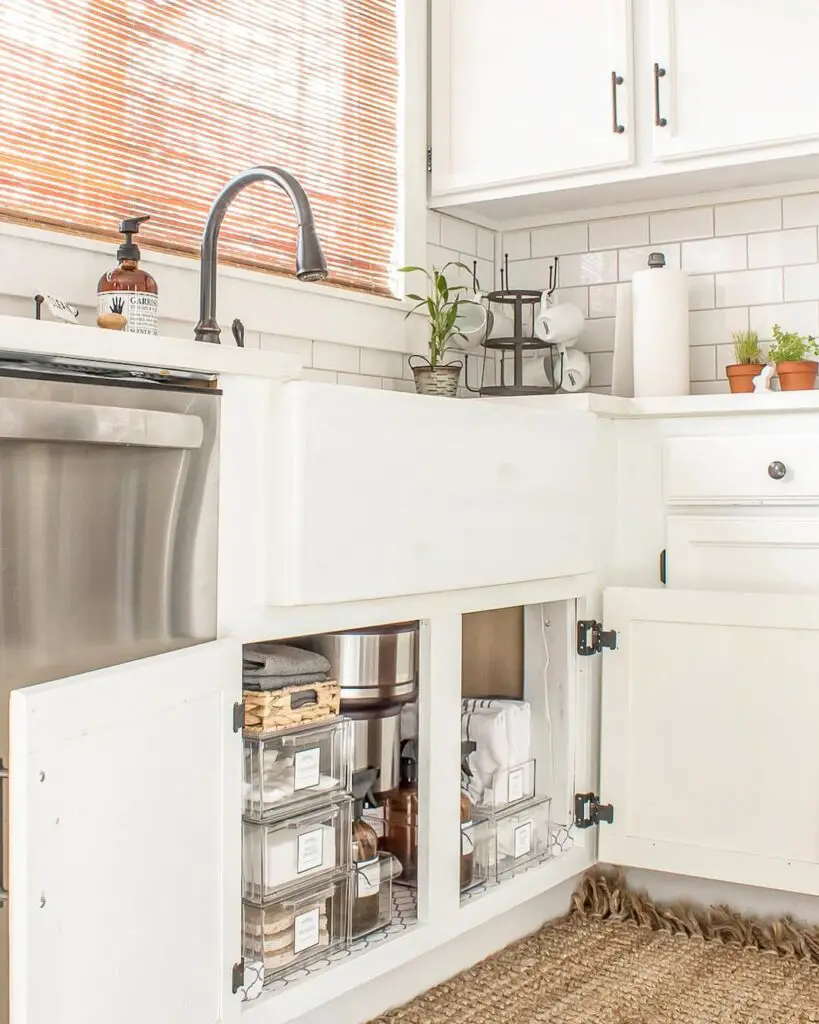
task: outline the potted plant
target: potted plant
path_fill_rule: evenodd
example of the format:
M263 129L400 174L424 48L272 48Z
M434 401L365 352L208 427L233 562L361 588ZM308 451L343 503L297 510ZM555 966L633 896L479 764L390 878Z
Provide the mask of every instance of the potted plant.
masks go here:
M725 366L731 393L748 393L753 392L753 378L760 373L764 365L761 355L758 335L755 330L734 330L732 338L736 363Z
M407 297L416 303L405 318L422 309L429 322L430 333L428 345L429 359L419 356L410 356L408 361L413 372L417 393L456 397L462 362L443 363L443 359L454 338L465 338L457 323L464 312L463 307L472 303L461 294L467 290L465 286L448 284L446 272L451 266L470 272L464 264L454 261L444 265L442 269L433 268L431 272L423 268L412 266L400 268L400 272L418 272L425 275L430 285L430 294L425 298L415 293L408 293ZM413 365L413 360L422 360L418 365Z
M777 324L772 329L774 340L769 351L769 361L775 364L781 390L785 391L796 390L810 390L814 388L819 367L810 356L819 355L819 346L813 337L801 335L795 332L785 332Z

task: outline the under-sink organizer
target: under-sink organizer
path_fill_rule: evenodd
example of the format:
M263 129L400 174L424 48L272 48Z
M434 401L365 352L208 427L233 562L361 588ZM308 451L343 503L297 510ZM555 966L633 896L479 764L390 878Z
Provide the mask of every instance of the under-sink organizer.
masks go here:
M504 809L534 798L536 778L536 761L531 759L519 764L498 770L474 802L473 807L476 812L496 813Z
M278 897L282 890L310 878L331 873L336 870L349 867L351 854L351 824L352 798L342 795L329 802L321 801L301 808L296 815L265 822L243 821L243 898L258 904Z
M351 936L353 940L361 938L389 925L393 915L392 881L400 869L398 862L392 855L381 852L371 860L355 864L351 878Z
M273 690L243 690L245 732L262 734L290 729L301 725L318 723L338 716L340 707L340 687L336 680L295 685Z
M476 817L473 834L475 870L478 880L499 881L534 863L546 858L550 851L550 819L551 797L535 799L490 816Z
M350 874L345 870L322 880L291 888L275 900L262 906L246 902L243 906L243 952L246 970L253 972L254 965L260 965L264 984L309 964L348 943L350 939Z
M310 725L268 735L245 735L244 745L244 816L255 821L262 821L281 814L285 808L321 796L329 799L338 794L348 791L350 786L352 723L346 718L340 717L319 725Z

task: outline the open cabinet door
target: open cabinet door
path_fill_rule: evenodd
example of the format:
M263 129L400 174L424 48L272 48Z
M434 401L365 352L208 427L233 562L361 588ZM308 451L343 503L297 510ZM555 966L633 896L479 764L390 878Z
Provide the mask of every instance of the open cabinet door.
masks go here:
M238 1020L238 1003L231 990L231 967L240 954L240 824L241 735L233 732L232 709L241 692L241 650L238 642L224 640L12 692L11 700L10 797L11 1024L213 1024Z
M599 856L607 862L819 895L819 597L641 589L611 589L604 594L604 623L618 632L618 649L603 655L601 741L601 801L614 805L614 823L600 825Z

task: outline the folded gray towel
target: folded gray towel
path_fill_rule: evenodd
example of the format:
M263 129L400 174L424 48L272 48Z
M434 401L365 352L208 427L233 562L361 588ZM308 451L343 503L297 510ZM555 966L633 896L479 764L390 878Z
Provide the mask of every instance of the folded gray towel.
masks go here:
M309 673L278 676L243 676L243 686L244 690L265 691L280 689L290 686L312 684L327 681L327 673Z
M289 676L305 674L327 674L330 670L330 663L323 655L284 644L265 642L245 645L243 655L244 676Z

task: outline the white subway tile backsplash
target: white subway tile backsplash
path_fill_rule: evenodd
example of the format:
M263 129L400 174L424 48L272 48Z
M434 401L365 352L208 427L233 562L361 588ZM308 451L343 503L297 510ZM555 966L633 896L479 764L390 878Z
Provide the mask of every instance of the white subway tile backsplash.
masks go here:
M360 368L360 349L351 346L319 341L314 341L313 346L313 367L321 369L357 373Z
M591 285L617 281L617 275L618 255L616 250L572 255L561 256L559 263L559 283L561 287L572 287L582 285Z
M719 274L715 277L717 307L751 305L756 305L781 301L783 296L783 284L782 269L773 268Z
M682 268L696 274L723 272L746 269L747 263L746 236L730 236L697 241L684 242L682 246Z
M336 384L338 381L338 373L327 370L311 368L306 368L302 370L301 376L306 380L318 383L325 383Z
M580 338L577 343L577 347L583 351L590 353L595 352L612 352L614 347L614 332L615 322L614 318L605 318L603 319L587 320Z
M732 235L762 231L776 231L782 227L782 199L777 198L754 201L733 203L715 207L715 235Z
M817 263L817 229L813 227L802 228L748 235L748 268L787 266L791 265Z
M667 267L678 269L680 265L680 243L673 243L659 246L645 246L636 248L622 249L619 253L619 281L630 281L636 271L647 269L649 255L653 252L660 252L664 254Z
M736 360L735 356L735 352L733 344L723 344L716 347L717 379L727 379L726 366L735 364Z
M651 243L678 241L709 237L714 235L714 216L712 207L696 208L661 212L650 215L650 239Z
M689 312L689 338L691 346L712 346L730 342L733 331L747 329L748 325L748 309L743 307L697 311Z
M533 258L559 256L586 252L588 248L588 226L586 222L557 225L536 229L531 232L531 254Z
M617 284L604 284L592 286L588 289L588 317L593 318L614 317L616 310L616 302Z
M715 286L714 275L708 275L690 276L688 281L689 301L689 310L697 310L712 309L715 305Z
M800 303L787 303L750 308L750 327L757 331L761 340L772 340L772 325L777 324L785 331L795 331L801 334L819 335L819 302L804 302Z
M642 246L649 243L649 219L647 215L637 215L589 222L589 250Z
M819 300L819 262L808 265L786 267L784 273L784 298L786 302L792 302L806 300Z
M690 381L709 381L716 379L716 349L712 346L695 346L690 349Z
M591 373L591 385L595 387L610 386L612 382L612 375L613 353L609 352L595 352L590 355Z
M495 235L492 231L482 228L477 228L477 256L482 259L494 261L495 255Z
M504 232L501 236L498 257L501 261L506 254L510 261L528 259L532 257L531 246L531 233L528 229L524 231Z
M382 390L389 390L410 393L414 393L415 389L414 382L402 379L382 378Z
M720 394L729 392L729 386L727 381L716 381L692 382L690 392L693 395Z
M477 229L475 225L447 216L442 216L441 223L440 243L443 247L471 255L477 255Z
M787 196L783 198L783 227L788 228L815 225L819 225L819 192L795 196Z
M311 340L302 338L286 337L261 333L260 338L260 346L263 350L283 353L292 355L301 360L304 366L312 366L313 352L313 344Z
M562 288L555 291L553 298L555 303L570 303L578 307L586 318L590 315L590 304L589 295L590 289L586 287L574 287L572 288Z
M429 244L440 245L440 235L441 215L432 211L427 211L427 241Z
M509 276L511 280L511 287L523 289L547 289L549 282L549 270L553 263L552 259L542 258L517 261L509 265ZM564 280L561 260L561 282Z
M375 389L381 389L381 377L376 377L366 376L359 374L340 372L337 375L337 384L342 385L356 387L361 387Z
M403 365L406 357L402 353L363 348L360 355L360 371L363 375L396 378L401 378L403 371Z

